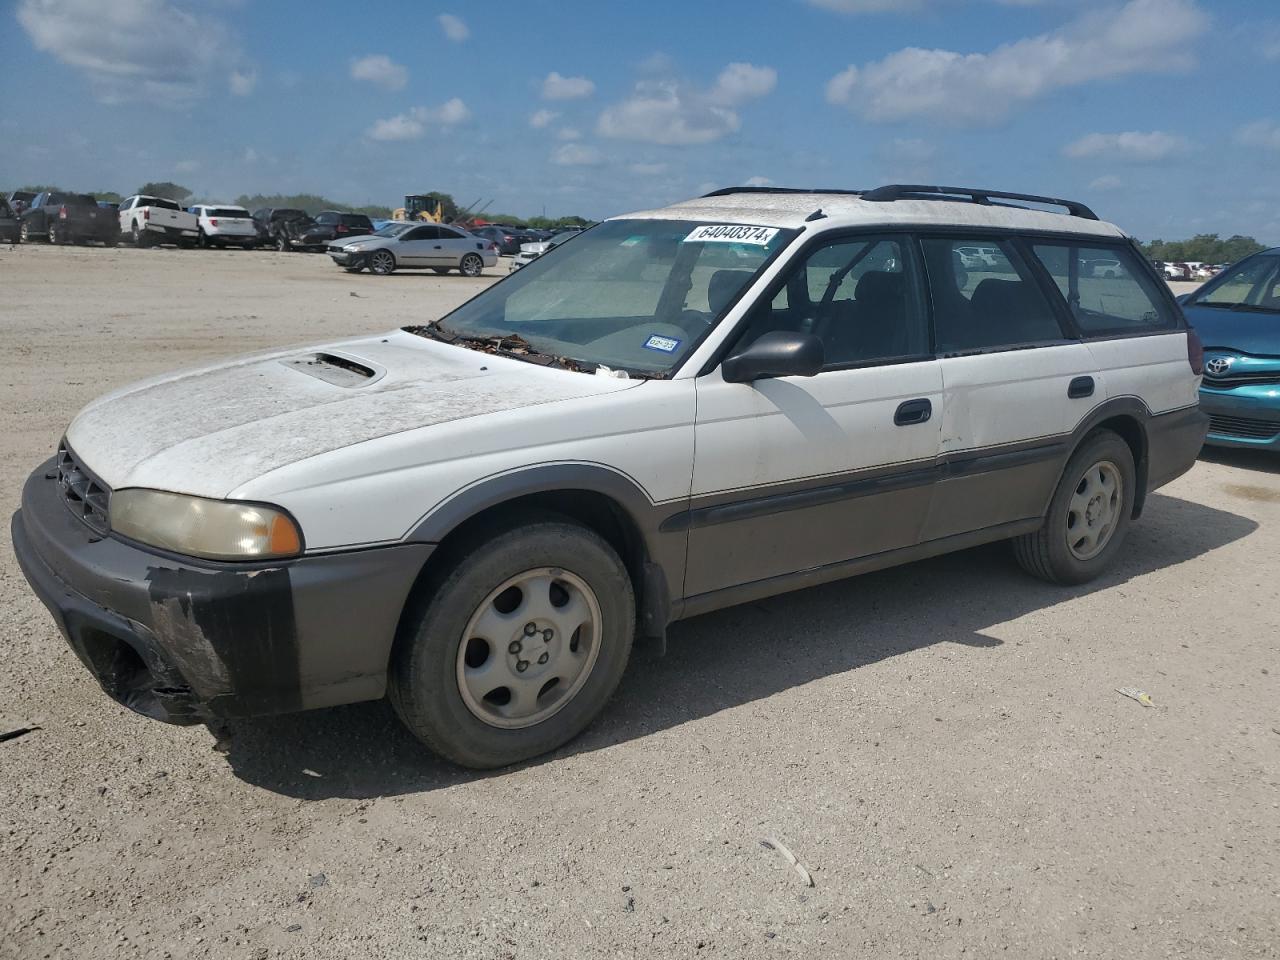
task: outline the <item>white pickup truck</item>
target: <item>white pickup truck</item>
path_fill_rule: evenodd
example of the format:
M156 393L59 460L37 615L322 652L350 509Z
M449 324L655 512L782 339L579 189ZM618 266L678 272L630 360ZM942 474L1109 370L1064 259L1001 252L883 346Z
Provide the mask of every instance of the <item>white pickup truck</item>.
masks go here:
M198 221L194 215L182 209L176 201L142 195L127 197L120 205L118 216L121 233L130 237L135 246L143 247L156 243L175 243L181 246L190 246L196 241L198 234Z

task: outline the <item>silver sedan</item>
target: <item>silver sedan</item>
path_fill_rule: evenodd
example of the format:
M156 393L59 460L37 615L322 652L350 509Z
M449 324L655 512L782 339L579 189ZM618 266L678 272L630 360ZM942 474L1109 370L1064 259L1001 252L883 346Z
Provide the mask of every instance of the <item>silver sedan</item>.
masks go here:
M445 224L405 222L392 222L373 234L335 241L328 245L327 252L336 264L349 272L359 272L367 267L373 274L388 275L399 269L431 269L440 275L456 269L467 277L479 277L484 269L496 266L499 254L494 243Z

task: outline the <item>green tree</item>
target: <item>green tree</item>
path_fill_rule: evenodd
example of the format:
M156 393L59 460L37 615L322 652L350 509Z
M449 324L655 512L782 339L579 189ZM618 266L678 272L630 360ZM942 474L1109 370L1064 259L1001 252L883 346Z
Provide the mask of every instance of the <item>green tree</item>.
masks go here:
M120 193L109 190L97 190L89 192L97 199L103 201L117 203L121 202L124 198Z
M1166 241L1159 238L1141 246L1149 259L1174 262L1232 263L1266 248L1254 238L1235 235L1223 241L1218 234L1202 234L1183 241Z
M181 204L192 195L192 191L188 188L172 182L147 182L137 189L137 194L173 200Z
M240 205L252 210L264 207L301 209L313 216L323 211L331 210L339 212L362 213L372 218L385 219L391 216L392 210L389 206L373 205L356 206L335 201L320 195L307 194L285 195L256 195L240 195L236 202Z

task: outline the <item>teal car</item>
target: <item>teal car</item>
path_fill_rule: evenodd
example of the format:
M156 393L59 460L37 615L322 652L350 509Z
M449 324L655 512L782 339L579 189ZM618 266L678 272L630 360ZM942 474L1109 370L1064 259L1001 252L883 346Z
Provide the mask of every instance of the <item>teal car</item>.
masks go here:
M1280 451L1280 248L1274 248L1242 259L1194 292L1178 298L1187 317L1204 344L1204 374L1200 391L1200 408L1211 418L1206 443L1212 445Z

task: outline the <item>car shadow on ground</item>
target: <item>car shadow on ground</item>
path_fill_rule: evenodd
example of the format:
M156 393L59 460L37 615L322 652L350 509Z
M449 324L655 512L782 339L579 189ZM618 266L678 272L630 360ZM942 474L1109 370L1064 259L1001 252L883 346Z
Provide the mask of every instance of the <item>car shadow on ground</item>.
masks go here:
M775 597L698 617L671 626L667 656L659 656L655 643L639 643L620 688L602 716L580 738L529 765L552 763L558 758L626 742L800 685L936 644L954 643L973 656L990 656L1002 642L983 633L994 625L1179 564L1249 535L1259 526L1248 518L1157 493L1149 498L1143 518L1132 527L1119 561L1105 577L1083 586L1064 589L1035 580L1016 568L1007 545L999 543ZM299 799L364 798L428 791L504 772L467 772L436 758L401 726L386 701L234 723L223 730L232 772L247 783Z
M1280 453L1269 451L1230 447L1213 447L1205 445L1201 450L1198 458L1205 461L1252 471L1276 474L1280 474Z

